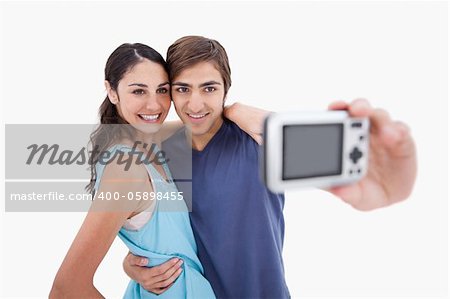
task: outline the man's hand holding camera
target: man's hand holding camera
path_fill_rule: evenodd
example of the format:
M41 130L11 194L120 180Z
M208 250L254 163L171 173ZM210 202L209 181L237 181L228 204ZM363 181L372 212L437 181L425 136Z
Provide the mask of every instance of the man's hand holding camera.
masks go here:
M356 183L325 189L339 197L345 202L360 210L371 210L389 205L407 198L412 191L416 176L417 168L417 161L414 141L407 125L399 121L392 120L387 111L377 108L372 108L368 101L364 99L357 99L350 103L342 101L334 102L329 105L329 110L347 110L350 117L359 118L367 117L370 121L370 129L369 162L366 176ZM239 103L235 103L225 109L225 116L233 120L238 113L249 115L245 120L240 119L239 126L260 144L262 143L263 125L265 118L269 115L267 111Z
M367 175L357 183L352 185L330 188L329 191L358 210L370 210L386 206L405 199L410 195L415 181L417 170L417 162L416 151L414 141L406 124L402 122L392 120L387 111L377 108L372 108L368 101L364 99L357 99L349 104L343 101L335 102L329 105L329 110L347 110L352 117L368 117L371 123L370 136L370 146L369 165Z

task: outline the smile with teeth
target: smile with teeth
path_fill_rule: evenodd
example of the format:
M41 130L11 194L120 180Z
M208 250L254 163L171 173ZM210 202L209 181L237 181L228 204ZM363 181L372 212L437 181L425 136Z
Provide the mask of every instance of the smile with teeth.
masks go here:
M139 117L144 120L147 121L153 121L157 120L160 116L162 114L139 114Z
M210 113L198 114L193 114L187 113L189 117L196 119L200 119L204 117Z

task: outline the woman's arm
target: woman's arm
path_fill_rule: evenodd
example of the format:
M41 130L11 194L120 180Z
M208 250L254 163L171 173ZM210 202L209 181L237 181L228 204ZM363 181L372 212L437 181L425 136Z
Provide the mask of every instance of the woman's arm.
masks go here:
M127 171L124 170L124 166L113 163L106 166L98 192L94 201L56 276L49 297L52 298L103 298L100 292L94 287L93 280L95 272L109 249L113 241L124 222L133 214L133 210L137 209L138 205L137 201L112 200L106 201L101 200L97 195L103 192L119 192L119 194L127 194L127 192L141 192L144 190L148 192L151 187L146 171L143 165L135 165Z
M229 119L235 123L244 131L252 137L260 146L263 142L262 133L263 135L263 127L265 119L270 113L270 111L268 111L239 103L235 103L229 106L225 106L224 111L224 116Z
M93 277L100 263L103 259L110 247L117 233L129 214L124 212L100 212L90 211L86 217L55 278L49 297L52 298L104 298L98 290L93 286Z

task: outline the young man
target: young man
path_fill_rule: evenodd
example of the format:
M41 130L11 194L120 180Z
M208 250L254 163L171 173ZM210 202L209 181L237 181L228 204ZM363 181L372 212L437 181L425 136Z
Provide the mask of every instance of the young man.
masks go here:
M230 69L225 50L217 41L197 36L188 36L180 39L169 47L167 57L172 85L172 97L178 116L191 129L192 139L192 210L190 217L198 248L198 254L205 270L205 276L210 282L218 298L286 298L290 296L285 282L282 255L284 231L284 220L283 215L284 195L271 193L259 180L258 157L258 144L237 126L223 118L223 108L227 92L231 84ZM368 210L388 205L406 198L411 191L416 175L416 157L414 143L405 125L391 120L385 111L371 108L366 100L356 100L351 105L341 102L331 104L329 109L347 109L352 116L369 116L372 124L371 137L371 159L367 176L356 185L329 190L357 209ZM176 278L177 263L175 259L154 268L139 267L147 264L145 259L129 255L124 259L124 268L127 274L151 292L161 293L167 290ZM249 112L249 120L245 130L258 140L265 112L257 109L240 105ZM171 148L180 148L176 143L176 137L167 141ZM184 132L180 132L177 137L184 137ZM172 171L177 176L176 166ZM176 152L169 155L176 156Z

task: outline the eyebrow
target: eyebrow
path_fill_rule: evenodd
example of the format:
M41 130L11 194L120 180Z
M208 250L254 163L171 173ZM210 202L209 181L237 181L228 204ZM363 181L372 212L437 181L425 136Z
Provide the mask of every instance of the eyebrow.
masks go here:
M202 83L198 85L199 88L212 85L220 85L222 84L216 81L212 80L210 81L209 81ZM192 85L187 83L181 82L174 82L173 81L172 86L174 86L191 87Z
M170 82L168 81L165 82L160 84L157 86L160 87L167 85L170 85Z
M211 81L205 82L199 85L199 87L203 87L213 85L220 85L222 84L216 81L212 80Z
M145 84L141 83L134 83L127 85L130 86L135 86L148 88L149 87Z
M180 82L174 82L173 81L172 86L177 86L190 87L191 85L186 83Z
M145 84L141 83L134 83L127 85L130 86L135 86L148 88L149 87ZM166 82L159 84L158 87L161 87L169 84L169 83L167 80Z

